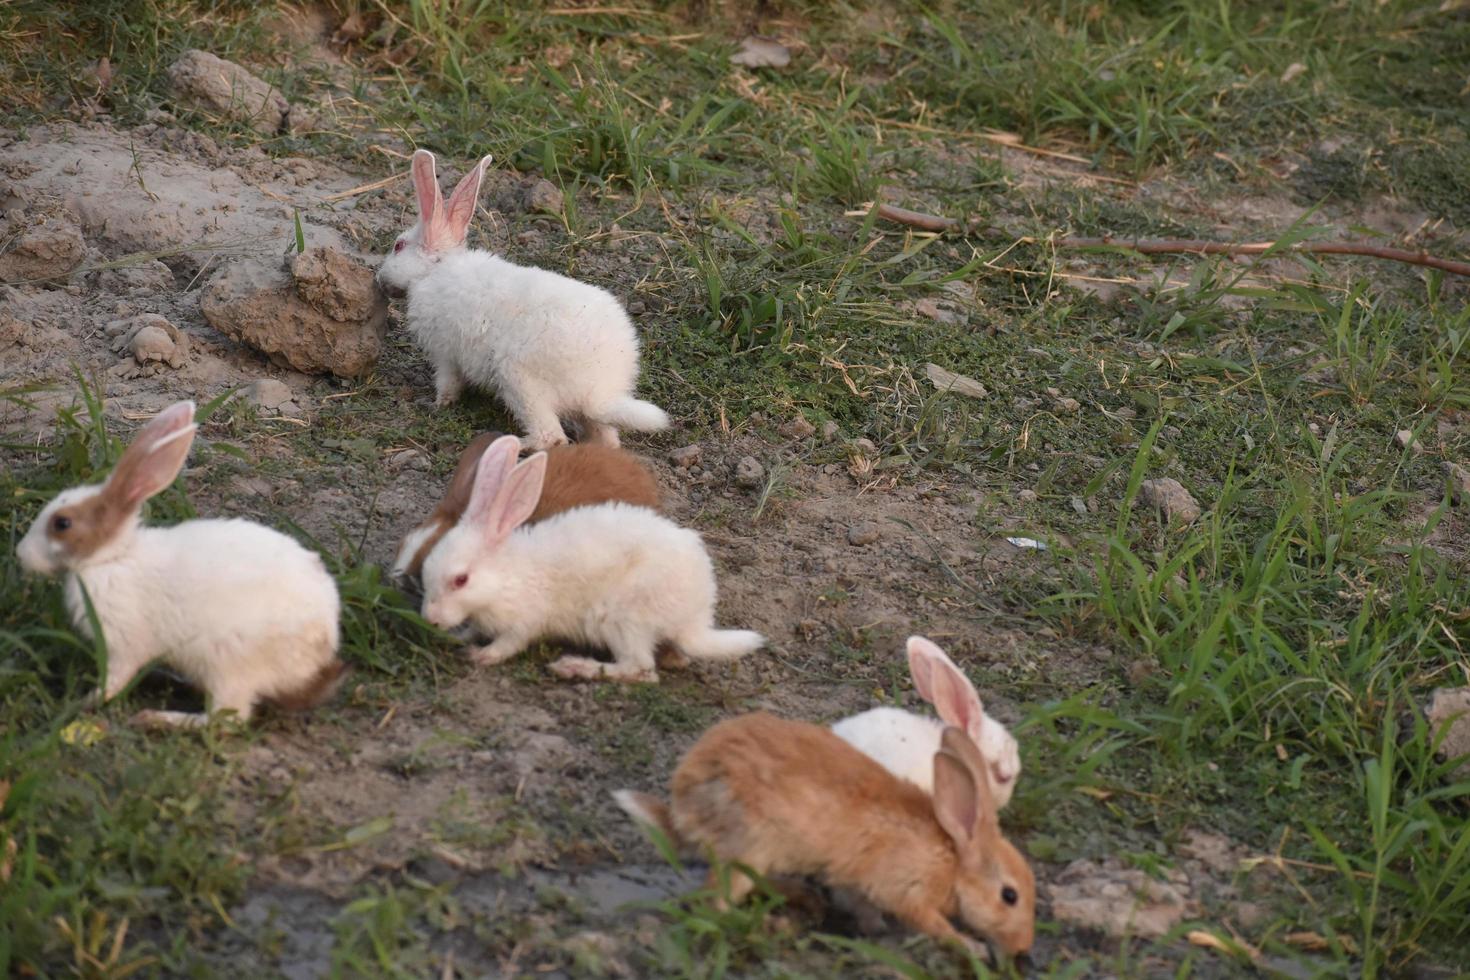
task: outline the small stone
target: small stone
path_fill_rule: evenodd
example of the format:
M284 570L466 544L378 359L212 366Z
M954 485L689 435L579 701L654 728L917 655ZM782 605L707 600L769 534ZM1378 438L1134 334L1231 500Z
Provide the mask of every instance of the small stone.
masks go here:
M257 407L273 410L290 401L294 397L290 387L275 378L261 378L249 385L245 393L246 400Z
M1232 914L1237 925L1241 928L1247 930L1253 930L1266 922L1270 914L1269 910L1262 904L1254 902L1243 901L1235 903L1232 907Z
M1432 699L1426 713L1432 736L1437 738L1443 735L1439 750L1441 758L1458 758L1470 755L1470 687L1439 689L1433 692ZM1455 771L1459 779L1470 779L1470 760L1458 766Z
M1075 413L1079 411L1081 407L1079 400L1069 397L1058 398L1056 403L1058 410L1067 413Z
M765 477L765 469L761 463L751 456L745 456L738 460L735 471L735 481L738 486L747 489L754 489L763 485Z
M821 624L819 620L807 618L799 621L796 627L796 633L806 640L809 641L815 637L821 629Z
M1450 484L1451 502L1460 506L1470 506L1470 470L1460 464L1449 461L1442 461L1441 466Z
M853 448L868 456L876 456L878 452L877 444L866 438L858 438L853 441Z
M1423 447L1415 437L1413 431L1406 429L1396 432L1395 437L1395 441L1401 448L1410 449L1416 452L1423 452Z
M124 372L125 376L136 377L152 374L162 366L178 369L184 365L189 351L188 337L164 317L150 313L108 323L103 331L111 338L113 351L133 359L130 370Z
M871 522L860 522L849 527L847 533L848 543L852 546L859 547L868 545L877 542L882 536L882 529L879 524Z
M1139 870L1122 868L1114 859L1101 865L1085 859L1069 864L1056 879L1051 890L1052 917L1059 921L1099 930L1113 937L1157 938L1166 934L1197 908L1190 895L1188 878L1178 869L1164 869L1165 880L1160 881Z
M388 458L389 467L396 470L409 469L420 471L426 471L431 467L431 462L425 453L415 449L407 449L396 452Z
M559 215L563 213L565 205L563 192L554 184L543 178L531 183L524 192L524 206L526 211Z
M832 443L840 438L841 432L839 425L834 420L829 420L823 423L821 431L821 435L823 443Z
M1308 430L1314 435L1321 435L1321 428L1319 424L1315 422L1308 422Z
M198 49L192 49L184 52L168 69L170 84L176 99L245 124L263 135L275 135L285 127L290 108L284 96L275 88L239 65Z
M1070 504L1074 512L1082 516L1086 516L1088 512L1086 505L1082 498L1077 496L1070 497Z
M1193 496L1175 479L1168 477L1143 481L1140 487L1139 498L1145 505L1162 510L1167 522L1188 524L1198 519L1202 512L1200 506Z
M668 456L670 464L679 469L689 469L699 463L701 459L701 448L697 443L672 450Z
M1135 687L1141 684L1156 671L1156 664L1151 661L1140 659L1131 662L1127 667L1126 674L1129 683Z
M1017 496L1018 501L1025 503L1034 503L1040 498L1036 491L1027 488L1018 491Z
M778 430L783 437L794 440L805 439L815 434L815 427L803 416L799 415L780 426Z

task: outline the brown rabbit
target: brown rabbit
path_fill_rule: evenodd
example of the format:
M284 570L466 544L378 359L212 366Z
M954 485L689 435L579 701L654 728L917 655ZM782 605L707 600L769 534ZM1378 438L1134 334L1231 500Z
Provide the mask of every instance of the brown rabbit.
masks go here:
M672 777L672 805L647 794L621 789L613 797L634 820L656 827L677 844L700 847L721 862L739 862L761 875L818 874L834 887L852 889L918 931L983 952L950 923L956 918L1009 957L1026 953L1034 940L1035 876L1019 851L1001 836L986 763L969 737L960 728L946 727L934 763L934 797L894 775L825 728L757 713L726 720L709 730L685 755ZM730 870L730 901L739 902L754 886L747 874Z
M661 510L657 484L648 469L636 457L626 451L601 444L581 443L552 447L548 452L546 475L540 501L527 523L532 524L572 508L609 502L621 502ZM486 449L502 434L493 432L477 435L462 453L445 495L427 520L406 535L393 565L392 576L400 582L417 579L427 556L442 537L458 522L469 502L478 462Z

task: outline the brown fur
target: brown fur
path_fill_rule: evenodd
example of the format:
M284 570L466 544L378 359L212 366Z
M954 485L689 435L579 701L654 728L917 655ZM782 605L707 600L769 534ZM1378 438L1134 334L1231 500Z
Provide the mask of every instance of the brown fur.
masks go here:
M533 524L572 508L610 502L623 502L660 511L661 503L657 484L648 469L633 455L623 450L598 444L583 443L551 447L547 452L547 466L541 497L527 524ZM427 557L441 538L456 525L469 503L479 459L500 433L481 433L471 442L462 454L445 496L423 526L437 525L435 532L426 539L411 560L406 574L417 578Z
M915 929L935 937L969 945L949 922L957 916L1009 956L1028 951L1033 940L1035 879L1021 854L1001 837L989 793L987 767L964 732L948 728L935 767L947 770L933 800L824 728L758 713L727 720L710 729L683 758L673 776L671 806L639 793L625 795L638 815L663 825L675 840L704 848L720 861L742 863L762 875L819 874L833 886L853 889ZM753 885L748 876L731 872L731 901L740 901ZM1014 888L1020 899L1013 907L1001 902L1002 886ZM974 791L957 795L955 786ZM962 796L969 806L954 805Z
M324 703L334 696L351 671L349 666L341 659L335 659L320 668L313 677L297 690L288 692L279 692L270 696L269 701L282 710L297 712L307 711Z
M147 499L167 488L182 469L193 439L193 403L178 403L165 410L144 426L123 453L106 481L96 494L60 509L50 516L45 533L50 540L59 544L73 560L89 557L114 539ZM64 517L72 523L64 530L57 530L57 520Z
M82 559L91 555L115 538L133 512L123 507L115 497L103 491L69 506L60 508L50 517L46 531L47 538L61 545L73 559ZM58 518L69 520L71 525L63 531L55 530Z

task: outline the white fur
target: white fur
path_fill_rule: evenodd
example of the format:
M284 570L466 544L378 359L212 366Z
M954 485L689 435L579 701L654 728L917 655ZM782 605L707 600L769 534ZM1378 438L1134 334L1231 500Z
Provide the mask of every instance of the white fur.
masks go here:
M437 519L432 519L410 531L405 537L396 556L390 573L393 580L401 584L406 583L408 579L408 570L414 557L426 541L439 530L440 525Z
M443 628L453 628L468 618L496 639L473 656L477 663L494 664L510 658L541 636L606 647L616 659L612 665L577 657L563 657L551 666L561 676L656 681L655 646L667 639L692 658L734 658L754 650L765 641L757 632L715 629L716 581L713 566L699 535L646 509L617 502L569 510L532 526L518 528L487 553L483 530L467 520L454 527L427 557L423 570L425 619ZM454 577L467 573L470 579L462 588L452 589Z
M65 490L44 508L16 551L26 570L51 576L65 571L64 598L71 621L83 636L95 640L82 594L85 586L106 643L107 667L100 698L105 702L117 696L146 665L158 660L206 691L209 711L233 710L245 721L259 699L299 692L335 659L339 640L337 588L319 556L277 531L243 519L200 519L165 528L141 527L137 513L131 514L112 539L91 554L77 557L48 540L46 530L55 511L105 491L105 484ZM153 711L149 722L200 725L207 716ZM176 466L159 470L157 491L167 486L184 462L180 452ZM153 444L155 448L192 434L192 428ZM180 405L166 412L178 422Z
M943 731L947 724L955 724L967 732L991 767L991 789L998 810L1008 805L1021 770L1019 747L1014 737L1004 726L987 714L981 714L979 694L945 656L944 661L951 666L962 682L965 695L972 702L979 721L965 724L958 718L932 718L889 707L879 707L842 720L832 726L833 733L884 766L888 771L920 787L927 793L933 793L933 758L940 747Z
M496 255L466 248L463 227L444 216L446 208L468 222L480 184L472 171L447 203L426 201L420 188L420 221L399 239L378 270L378 279L387 286L408 291L407 328L435 366L436 403L443 406L456 400L466 382L498 393L523 429L533 450L567 441L561 420L574 419L585 428L582 437L617 445L619 427L647 430L665 429L670 421L662 409L633 397L639 371L639 343L632 323L620 302L606 290L542 269L515 265ZM432 188L432 155L420 150L414 161L416 179L422 167Z

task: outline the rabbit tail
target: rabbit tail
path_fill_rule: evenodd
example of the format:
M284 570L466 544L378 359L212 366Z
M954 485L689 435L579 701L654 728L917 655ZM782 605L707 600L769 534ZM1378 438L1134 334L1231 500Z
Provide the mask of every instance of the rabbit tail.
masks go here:
M626 396L614 400L604 407L596 414L595 421L622 429L628 429L638 431L659 431L667 428L671 422L668 416L662 409L650 402Z
M723 630L708 628L679 638L676 642L677 647L692 659L728 660L738 658L759 649L765 642L763 635L757 632L748 630Z

